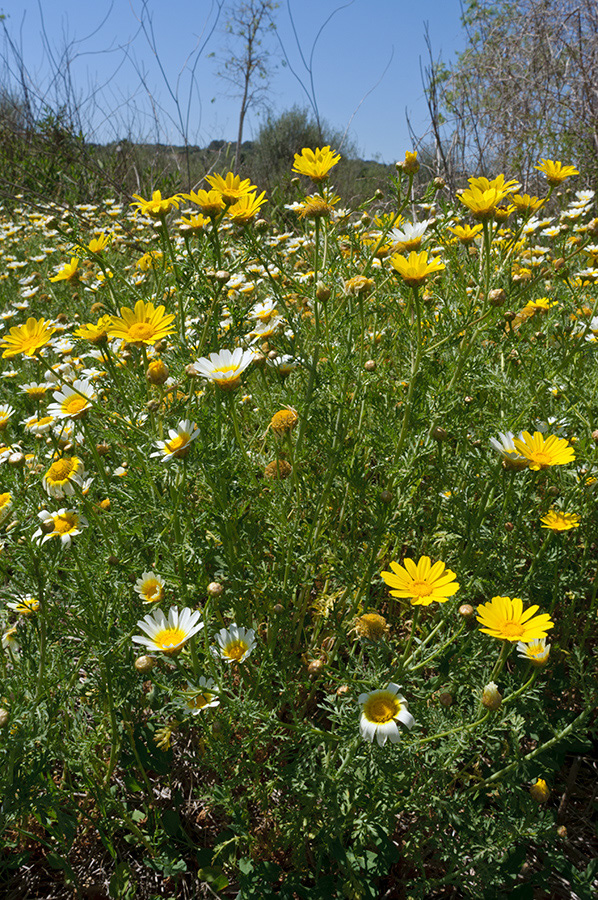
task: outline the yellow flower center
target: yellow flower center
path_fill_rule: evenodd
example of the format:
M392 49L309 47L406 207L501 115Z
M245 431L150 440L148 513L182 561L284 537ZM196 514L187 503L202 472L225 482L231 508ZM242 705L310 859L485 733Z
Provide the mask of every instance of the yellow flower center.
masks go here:
M84 397L76 395L71 395L65 399L62 405L63 412L70 416L74 416L79 413L87 407L89 403L88 399Z
M532 462L541 466L547 466L552 464L553 458L550 454L540 450L534 452L529 456Z
M20 344L20 352L26 355L33 355L37 349L45 343L45 340L40 340L39 335L33 335L26 338L22 338Z
M233 660L240 660L248 650L248 644L242 640L235 640L226 645L223 650L225 656Z
M500 628L501 635L502 635L507 639L519 639L522 637L524 629L522 624L517 622L504 622Z
M56 515L53 520L54 526L54 532L60 534L67 534L76 529L78 521L76 516L62 516Z
M67 481L74 471L76 467L72 459L65 458L58 460L51 465L46 476L47 480L55 483Z
M411 585L410 588L413 596L420 597L426 597L432 594L433 590L429 583L425 581L414 580Z
M46 416L39 418L36 423L37 427L42 427L46 425L51 424L54 420L55 419L51 416Z
M191 699L188 704L189 707L194 708L202 709L208 705L213 699L213 695L208 692L203 694L199 694Z
M147 600L152 602L163 599L163 592L162 585L155 579L149 579L143 583L142 591Z
M163 629L157 633L153 639L157 647L161 650L166 653L172 652L177 649L179 644L186 640L188 633L177 627L171 627Z
M169 441L165 442L165 448L168 453L175 454L179 451L179 452L189 443L189 434L185 432L182 432L173 439Z
M37 399L42 398L45 394L47 389L45 387L41 388L37 387L35 388L27 388L27 394L31 397Z
M134 322L129 328L129 336L132 342L151 340L154 336L154 328L149 322Z
M366 701L363 711L367 720L378 724L383 724L392 720L400 710L400 704L395 695L388 693L379 693L371 697Z

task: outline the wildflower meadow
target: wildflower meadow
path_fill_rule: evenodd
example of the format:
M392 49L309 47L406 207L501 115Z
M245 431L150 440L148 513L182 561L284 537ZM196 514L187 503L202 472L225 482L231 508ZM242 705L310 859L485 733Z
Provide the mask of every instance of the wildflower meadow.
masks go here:
M580 189L584 173L561 161L538 160L538 196L525 193L515 174L473 178L454 196L440 179L421 181L417 153L408 152L384 190L354 208L334 190L338 152L327 147L304 149L288 162L297 198L286 206L234 173L211 174L192 192L104 200L94 205L35 207L18 198L0 212L0 460L0 679L1 893L8 898L158 898L411 898L592 897L595 884L595 756L596 659L598 572L598 220L593 191Z

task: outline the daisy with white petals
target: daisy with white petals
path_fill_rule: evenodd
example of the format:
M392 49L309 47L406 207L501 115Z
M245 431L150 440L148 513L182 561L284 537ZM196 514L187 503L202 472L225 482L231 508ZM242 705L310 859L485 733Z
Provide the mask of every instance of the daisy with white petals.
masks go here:
M177 429L169 429L169 437L167 441L156 441L157 450L151 454L151 457L157 457L161 458L163 462L169 462L174 459L181 459L187 456L189 452L191 442L198 437L199 432L195 424L188 420L184 420L178 423Z
M178 607L172 607L169 612L167 619L161 609L157 609L136 623L146 636L138 635L131 637L134 643L143 645L153 652L161 652L169 656L177 654L189 640L204 627L204 623L200 619L200 611L184 608L179 612Z
M359 696L358 701L362 708L360 723L360 735L372 743L375 737L379 746L384 746L388 738L393 744L399 741L400 736L397 721L411 729L414 724L414 719L408 711L405 699L399 692L399 685L390 682L386 689L364 693Z
M58 418L81 419L91 407L96 397L95 391L89 382L85 380L75 380L72 386L66 385L59 391L53 392L54 402L49 405L48 413Z
M161 602L164 597L164 591L165 583L161 576L151 571L145 571L137 580L134 586L134 591L143 599L146 604Z
M517 644L517 650L518 656L532 663L533 666L540 668L544 666L548 661L550 650L550 645L546 645L546 638L540 638L526 643L520 640Z
M234 351L223 350L218 353L211 353L208 358L202 357L193 364L193 368L199 376L209 379L222 389L229 391L233 390L238 386L242 374L254 359L255 352L236 347Z
M32 539L41 545L53 537L59 537L62 546L69 547L73 537L82 533L82 528L87 527L88 523L85 518L74 510L64 508L55 513L51 513L45 510L38 513L38 517L41 521L41 526L32 534Z
M216 635L217 647L212 647L212 651L215 656L219 656L228 663L239 663L245 661L256 645L255 638L255 633L253 629L246 629L233 623L228 629L223 629Z
M188 684L186 695L186 705L191 715L197 716L204 710L219 706L220 702L218 694L218 690L213 680L201 676L198 681L198 687Z

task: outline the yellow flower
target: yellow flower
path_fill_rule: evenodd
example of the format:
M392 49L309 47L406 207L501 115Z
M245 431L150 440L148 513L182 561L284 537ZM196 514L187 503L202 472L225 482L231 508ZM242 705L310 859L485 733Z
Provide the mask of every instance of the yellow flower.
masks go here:
M575 457L573 449L566 439L550 435L545 439L542 433L537 430L533 436L525 430L519 437L512 440L517 451L528 460L528 465L531 470L536 471L554 465L563 465L574 461Z
M390 264L399 274L406 284L413 286L418 286L423 283L428 276L444 269L445 265L439 260L433 259L428 263L428 254L426 250L419 253L412 251L407 258L400 255L395 255L390 258Z
M531 196L528 194L515 194L510 198L512 203L519 212L526 213L531 213L536 211L544 205L546 199L539 198L536 196Z
M152 268L157 268L163 257L162 251L156 250L150 250L136 261L136 268L144 272L148 271Z
M308 176L315 182L320 182L326 180L330 171L339 161L341 157L336 151L332 151L329 145L322 148L318 148L314 151L309 148L303 148L300 154L295 154L292 171Z
M171 208L178 208L180 201L180 195L176 195L168 198L162 198L161 191L154 191L150 200L146 200L137 194L134 194L135 201L129 205L138 207L137 211L152 218L158 218L169 212Z
M234 203L249 192L257 190L256 186L251 184L250 179L241 180L240 176L236 176L230 171L224 178L220 175L206 176L205 180L209 183L212 188L220 194L222 199L227 206Z
M340 197L333 195L312 195L307 197L297 208L298 213L300 218L311 218L316 219L324 217L329 217L333 211L333 207L339 202Z
M70 263L66 263L62 267L56 274L56 275L50 278L50 282L71 281L78 279L80 272L78 268L80 260L76 257L72 257Z
M200 191L182 195L184 199L188 199L199 207L201 213L210 218L217 217L225 208L225 204L222 196L220 192L216 190L200 190Z
M111 326L108 333L111 338L115 338L140 346L144 344L154 344L173 332L174 328L170 327L175 317L173 314L165 314L165 306L155 308L151 302L146 303L142 300L138 300L133 311L125 306L120 309L121 317L111 316Z
M536 782L530 787L530 795L537 803L546 803L550 795L550 790L544 779L538 778Z
M579 527L580 523L580 519L579 515L571 513L566 513L552 508L541 520L543 529L544 527L556 532L567 531Z
M98 238L94 238L89 242L88 247L89 251L95 254L101 252L108 246L112 239L112 235L102 233Z
M255 192L248 193L237 200L234 204L230 206L227 213L227 217L236 224L245 224L254 218L256 214L260 211L262 205L266 202L269 202L265 198L265 192L263 191L258 197Z
M483 220L492 218L495 213L497 206L505 195L499 190L495 188L484 190L477 187L472 187L463 191L458 195L458 199L469 209L474 217L478 219Z
M53 327L47 326L44 318L37 320L31 316L24 325L11 328L9 336L5 337L0 344L1 346L6 348L3 354L4 358L12 357L22 353L27 356L34 356L39 349L48 343L55 330Z
M209 223L209 218L200 213L195 215L186 216L182 216L178 223L181 232L186 233L194 233L202 231L206 228Z
M75 336L88 340L95 344L101 344L106 342L108 338L108 331L111 324L111 318L108 314L100 317L96 325L88 323L78 327L74 332Z
M413 560L408 558L404 559L404 567L395 562L390 563L391 572L383 571L381 575L386 584L394 590L389 591L392 597L411 599L412 605L429 605L433 602L444 603L459 590L459 585L455 580L456 576L454 572L445 568L445 563L439 561L431 565L430 557L422 556L417 564Z
M569 177L580 174L574 166L563 166L561 162L545 159L541 159L541 164L533 168L543 173L546 177L547 182L551 186L557 186Z
M475 188L483 191L492 190L497 190L501 195L501 199L515 190L519 189L520 185L515 179L506 181L503 173L491 180L483 176L477 177L472 177L468 179L471 189Z
M523 611L522 599L496 596L491 601L479 606L477 620L482 626L481 631L498 639L511 641L528 643L546 637L546 632L555 626L548 614L534 615L539 608L536 604Z
M468 225L449 227L448 231L454 234L455 236L462 244L467 245L471 244L479 234L481 234L483 227L480 223L472 227Z

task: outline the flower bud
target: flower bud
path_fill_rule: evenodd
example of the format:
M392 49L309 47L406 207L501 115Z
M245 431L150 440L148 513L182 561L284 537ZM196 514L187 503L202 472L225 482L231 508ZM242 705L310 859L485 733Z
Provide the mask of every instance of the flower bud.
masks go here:
M376 367L376 362L373 360L367 360L364 364L364 369L369 372L375 371Z
M217 582L211 582L207 588L207 593L211 596L215 597L220 596L223 592L224 588L222 584Z
M307 669L310 678L315 678L319 676L322 672L325 665L324 661L320 659L315 659L317 660L313 660L308 664Z
M536 782L530 787L529 791L532 798L537 802L541 804L546 802L550 795L550 790L546 782L539 777Z
M8 464L13 467L18 468L22 468L25 464L25 455L20 452L15 452L10 454L8 458Z
M506 299L506 292L502 289L494 289L489 292L488 297L489 302L491 306L495 307L499 307L503 305Z
M448 692L442 692L438 695L438 699L441 705L446 708L452 706L454 699L452 695Z
M142 655L135 660L134 665L137 671L142 674L146 674L152 671L156 664L155 658L149 655Z
M494 682L490 682L483 690L482 701L482 705L486 708L493 711L497 710L501 706L503 698L499 692L497 686Z
M475 611L473 606L469 604L463 604L458 608L459 615L466 619L470 619L474 615Z
M591 436L594 442L598 445L598 429L592 432Z
M149 365L146 374L147 380L154 385L161 385L165 383L169 376L169 370L167 365L160 359L155 359Z
M10 718L10 714L8 710L4 708L0 708L0 728L4 728L8 725Z
M322 281L318 281L316 291L316 298L321 302L326 302L330 297L331 291Z
M273 610L278 616L284 612L284 607L279 603L278 603L274 605Z
M390 504L393 499L392 493L388 490L383 490L380 494L380 499L382 503L386 504Z
M448 432L443 428L439 426L435 426L432 430L430 434L433 439L439 442L443 442L448 440L449 436Z
M153 399L147 402L146 407L150 413L154 413L158 411L160 407L160 403L157 399Z

